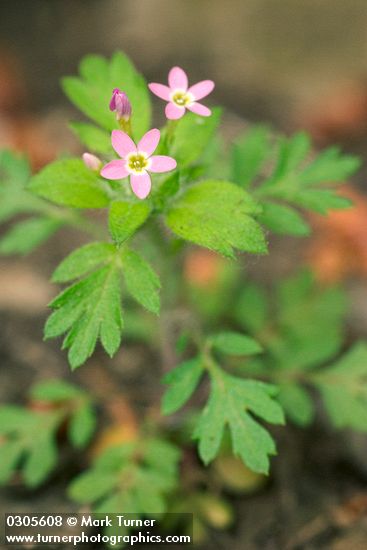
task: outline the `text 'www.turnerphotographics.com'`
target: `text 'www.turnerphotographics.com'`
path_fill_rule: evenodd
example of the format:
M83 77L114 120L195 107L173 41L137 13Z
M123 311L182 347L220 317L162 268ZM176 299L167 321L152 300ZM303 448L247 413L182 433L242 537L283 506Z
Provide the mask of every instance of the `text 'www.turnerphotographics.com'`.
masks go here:
M134 546L141 544L176 544L189 545L193 543L192 530L192 522L193 518L191 514L169 514L164 516L155 513L153 517L138 518L135 514L18 514L7 513L5 517L5 544L19 546L59 544L63 545L67 544L75 547L79 545L104 543L113 546L127 545ZM172 525L176 527L172 533ZM171 516L168 522L166 516Z

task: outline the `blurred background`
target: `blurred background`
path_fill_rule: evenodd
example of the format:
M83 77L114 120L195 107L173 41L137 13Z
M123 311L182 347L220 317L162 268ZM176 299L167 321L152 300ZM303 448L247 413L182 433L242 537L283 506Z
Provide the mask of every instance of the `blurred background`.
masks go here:
M35 170L65 151L81 154L82 150L67 127L68 120L75 117L75 112L61 92L59 81L63 75L76 73L79 60L86 53L110 54L117 49L125 51L149 81L164 82L168 71L173 65L182 65L193 82L208 78L215 80L217 86L210 100L225 106L224 131L229 136L235 135L250 122L266 122L287 133L303 127L310 132L317 148L336 143L367 160L367 2L362 0L74 0L0 0L0 148L9 147L27 153ZM242 525L227 538L218 539L218 548L245 548L280 549L276 524L269 526L279 501L287 512L290 527L298 534L288 548L324 548L339 550L365 549L367 544L366 512L367 508L367 446L365 439L337 441L316 431L300 442L297 455L288 440L280 440L281 453L288 452L287 469L278 464L271 494L257 493L256 484L252 496L237 498L236 505ZM42 328L46 314L46 304L56 291L47 280L54 266L80 237L64 234L27 258L1 258L0 263L0 397L2 402L22 399L27 388L38 376L64 376L67 367L65 358L58 350L58 343L42 343ZM346 182L346 193L353 197L357 206L350 211L331 215L328 220L314 216L315 235L301 248L299 239L274 240L270 257L249 267L264 280L291 272L297 263L309 262L322 282L345 282L352 303L349 324L355 335L367 337L367 200L365 196L366 167L362 169L354 182ZM108 392L118 385L128 388L129 399L143 406L142 387L133 384L143 371L146 358L139 347L132 347L117 356L109 375L104 369L101 354L75 376L88 387ZM52 490L31 495L16 486L4 494L3 509L67 509L62 490L69 475L66 467L53 481ZM193 256L187 275L194 282L200 270L211 273L212 256ZM298 461L299 453L311 447L313 439L319 442L310 458L310 470L305 474ZM292 487L297 480L310 488L307 503L297 501ZM118 395L115 410L111 405L112 417L129 416L129 405ZM312 537L331 530L339 535L313 546ZM340 464L336 458L348 447L351 456ZM143 387L151 388L152 379L143 380Z
M22 107L28 106L35 113L67 104L60 91L59 80L62 75L75 72L79 58L89 52L107 54L122 48L149 79L162 80L173 63L184 66L193 80L209 77L217 81L215 100L230 107L233 112L252 120L269 120L282 127L298 123L310 113L323 112L326 105L347 95L350 110L360 109L366 81L367 27L367 6L364 0L309 0L301 3L289 0L176 0L59 0L2 0L0 10L1 82L1 102L3 107L15 105L18 94L23 93Z

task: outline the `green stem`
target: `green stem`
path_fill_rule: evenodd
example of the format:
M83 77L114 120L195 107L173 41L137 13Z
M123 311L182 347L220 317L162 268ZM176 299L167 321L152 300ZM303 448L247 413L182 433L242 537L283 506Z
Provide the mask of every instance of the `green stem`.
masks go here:
M118 120L118 123L121 130L126 133L131 137L132 135L132 131L131 122L130 118L126 120L126 119L122 117L122 118Z
M175 132L178 124L178 120L169 120L166 127L166 146L168 151L169 151L173 143Z

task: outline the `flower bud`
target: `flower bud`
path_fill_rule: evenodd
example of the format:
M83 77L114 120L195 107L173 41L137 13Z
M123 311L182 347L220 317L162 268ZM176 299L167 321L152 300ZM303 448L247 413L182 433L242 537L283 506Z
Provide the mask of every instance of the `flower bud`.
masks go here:
M116 119L118 120L122 119L126 121L130 120L132 109L131 104L129 100L127 95L122 91L117 88L115 88L112 93L112 97L109 106L111 111L116 111Z
M82 156L83 161L86 167L94 171L99 171L102 165L102 161L96 156L92 154L85 152Z

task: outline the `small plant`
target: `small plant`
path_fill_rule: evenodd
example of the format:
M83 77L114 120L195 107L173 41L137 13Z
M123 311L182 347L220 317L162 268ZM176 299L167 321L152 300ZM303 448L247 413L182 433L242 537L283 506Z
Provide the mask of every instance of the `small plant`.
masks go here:
M72 446L76 448L82 448L86 446L93 435L96 419L90 399L86 393L78 388L65 382L51 380L46 382L40 383L33 387L30 393L30 403L25 407L10 405L0 407L0 442L1 450L0 473L0 483L6 483L19 468L22 480L28 487L35 487L45 480L57 464L58 448L58 438L64 428L67 433L67 438Z
M25 160L5 151L0 156L0 220L4 222L21 215L0 240L0 251L5 254L30 252L65 225L80 229L91 240L69 254L53 272L52 282L67 285L50 303L51 313L45 325L45 339L62 337L72 370L82 366L94 352L98 341L111 358L135 331L148 347L156 345L159 321L139 313L134 302L158 316L162 301L165 317L172 320L177 307L186 308L180 327L176 366L164 375L163 415L172 415L186 405L194 393L199 395L190 412L179 414L179 422L198 443L198 454L206 465L230 449L251 471L268 474L270 457L276 453L276 445L267 425L284 424L286 418L305 427L315 419L314 390L320 393L332 425L367 431L367 345L361 341L345 351L345 296L340 288L319 288L308 271L265 290L232 268L238 254L267 255L269 233L302 237L311 233L306 211L327 214L329 209L349 208L351 202L339 194L337 187L359 168L359 160L332 147L316 155L305 132L290 137L276 136L265 126L255 126L226 147L217 133L222 109L205 107L201 102L215 86L209 79L190 86L185 72L176 66L168 74L168 86L155 83L148 85L126 56L117 52L110 61L96 55L88 56L80 63L80 76L62 79L65 95L93 122L73 122L70 127L88 150L82 158L61 158L32 176ZM104 512L125 511L141 514L166 511L168 496L179 489L178 449L169 442L173 437L163 418L150 434L105 450L88 470L70 484L70 497ZM35 387L31 398L51 404L44 410L7 406L1 409L1 481L6 483L19 463L25 483L35 486L43 480L56 461L56 434L66 422L69 438L74 447L86 445L94 429L94 416L86 393L67 384L54 382ZM216 289L191 292L182 272L191 243L228 257L231 276L223 278ZM160 130L152 128L150 91L166 102L167 124ZM107 214L96 218L87 214L96 208ZM206 307L213 298L214 308Z

